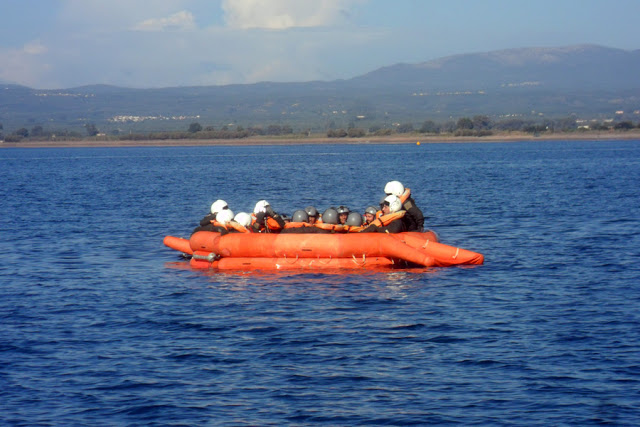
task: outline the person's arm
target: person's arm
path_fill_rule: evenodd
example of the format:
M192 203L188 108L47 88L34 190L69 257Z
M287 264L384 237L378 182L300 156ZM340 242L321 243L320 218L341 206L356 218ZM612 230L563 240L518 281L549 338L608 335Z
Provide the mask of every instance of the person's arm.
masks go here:
M406 227L401 219L398 219L393 221L386 226L381 228L380 232L395 233L400 233L406 231Z

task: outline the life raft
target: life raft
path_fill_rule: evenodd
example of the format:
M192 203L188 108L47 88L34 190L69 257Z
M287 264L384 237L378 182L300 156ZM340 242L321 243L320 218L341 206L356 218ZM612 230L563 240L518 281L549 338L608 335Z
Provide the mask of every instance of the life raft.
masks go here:
M191 256L190 267L202 269L237 270L359 269L426 267L444 267L458 265L482 265L485 259L482 254L440 243L435 232L407 232L395 234L381 233L306 234L248 233L231 233L223 235L216 232L200 231L193 234L190 239L168 236L164 237L164 245Z

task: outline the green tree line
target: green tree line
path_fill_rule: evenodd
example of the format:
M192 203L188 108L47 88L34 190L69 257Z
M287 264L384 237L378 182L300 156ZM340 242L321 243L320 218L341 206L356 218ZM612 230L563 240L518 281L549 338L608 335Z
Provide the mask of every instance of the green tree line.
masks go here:
M591 121L586 124L580 124L572 117L553 119L532 120L512 118L495 121L484 114L440 123L427 119L418 126L410 122L387 125L374 124L367 128L357 127L352 124L346 128L337 128L331 123L326 133L329 138L357 138L369 136L387 136L395 134L411 134L469 136L479 137L492 135L496 133L523 132L535 135L539 134L559 132L573 132L585 130L604 131L625 131L640 127L640 123L636 124L630 121ZM290 125L273 124L265 126L252 126L244 127L240 125L216 127L212 126L203 126L197 122L191 122L184 131L172 131L132 132L125 134L116 133L109 135L102 134L94 123L85 124L85 134L76 131L62 130L48 130L37 124L30 129L23 127L3 136L3 127L0 122L0 140L4 139L7 142L19 142L25 140L56 140L63 141L89 139L100 140L131 140L216 139L239 139L257 136L289 136L296 133ZM312 131L306 129L296 132L300 135L309 135Z

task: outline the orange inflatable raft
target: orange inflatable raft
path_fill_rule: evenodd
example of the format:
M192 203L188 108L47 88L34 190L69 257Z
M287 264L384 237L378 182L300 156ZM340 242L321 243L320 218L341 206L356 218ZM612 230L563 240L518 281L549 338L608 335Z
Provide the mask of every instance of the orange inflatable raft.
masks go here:
M457 265L483 265L484 258L482 254L446 245L438 242L437 235L433 232L408 232L396 234L371 233L317 234L234 233L222 235L216 232L200 231L193 234L190 239L168 236L164 237L164 245L191 256L190 265L194 268L204 269L239 270L357 269L425 267L443 267Z

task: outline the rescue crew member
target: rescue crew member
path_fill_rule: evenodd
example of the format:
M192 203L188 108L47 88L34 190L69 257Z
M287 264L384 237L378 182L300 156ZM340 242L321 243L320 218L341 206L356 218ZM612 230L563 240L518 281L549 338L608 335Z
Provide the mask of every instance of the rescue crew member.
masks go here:
M218 199L211 205L210 209L210 213L201 219L199 224L202 228L202 226L206 226L216 219L216 214L224 209L229 209L226 201Z
M251 217L248 213L244 212L240 212L236 214L232 221L229 221L226 225L227 230L230 232L236 232L247 233L251 231L249 229L251 224Z
M395 233L399 233L407 231L403 218L407 212L402 210L402 202L396 195L388 195L382 204L382 216L375 221L360 232L372 232Z
M385 186L384 191L387 195L396 195L401 201L402 205L402 209L406 211L404 219L407 231L417 231L422 232L424 229L424 217L423 213L416 205L414 200L411 196L410 189L404 187L402 183L398 181L390 181Z
M252 218L251 231L254 232L278 232L285 228L285 223L281 216L277 214L266 200L261 200L255 204Z
M228 233L227 223L234 219L234 213L227 207L226 209L222 209L215 214L215 219L210 221L208 224L202 225L197 227L193 230L192 234L198 231L205 231L218 232L224 235Z

